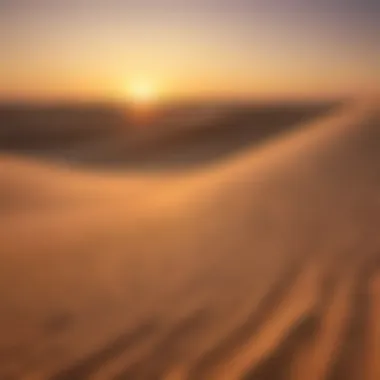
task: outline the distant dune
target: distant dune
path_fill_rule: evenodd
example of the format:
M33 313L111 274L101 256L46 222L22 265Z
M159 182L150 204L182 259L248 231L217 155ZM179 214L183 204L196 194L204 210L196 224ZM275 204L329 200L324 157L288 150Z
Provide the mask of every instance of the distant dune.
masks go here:
M255 111L256 119L244 112L213 120L214 125L177 133L161 134L149 139L133 136L146 149L141 157L125 148L135 144L108 136L80 144L80 148L38 147L3 149L0 155L0 379L41 380L128 379L202 380L217 379L380 380L380 219L380 110L377 103L364 102L340 107L298 111ZM184 150L193 170L188 171L184 161L171 170ZM174 152L168 159L163 150ZM202 153L207 145L213 152ZM253 121L257 129L248 128Z
M106 167L158 169L164 168L181 169L203 165L240 150L266 140L280 133L285 133L294 128L301 127L306 121L330 112L339 106L339 102L295 104L253 104L198 105L166 106L148 111L141 111L128 108L96 105L85 108L67 107L46 108L8 107L0 107L0 150L62 162L97 167Z

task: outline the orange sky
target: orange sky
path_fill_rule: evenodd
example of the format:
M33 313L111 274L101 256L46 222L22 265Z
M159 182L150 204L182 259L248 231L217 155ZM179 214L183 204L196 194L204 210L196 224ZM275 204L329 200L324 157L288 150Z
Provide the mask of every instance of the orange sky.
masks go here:
M377 70L380 65L379 28L377 20L380 15L380 6L368 0L347 6L337 1L334 7L316 7L315 2L304 0L292 8L292 1L268 0L265 7L254 1L207 1L181 2L142 0L138 2L89 1L60 3L34 0L27 2L16 0L6 5L0 5L0 43L6 53L0 67L0 99L7 100L87 100L107 98L126 99L131 96L130 84L140 81L148 84L162 98L247 98L254 97L343 95L377 90L379 83Z

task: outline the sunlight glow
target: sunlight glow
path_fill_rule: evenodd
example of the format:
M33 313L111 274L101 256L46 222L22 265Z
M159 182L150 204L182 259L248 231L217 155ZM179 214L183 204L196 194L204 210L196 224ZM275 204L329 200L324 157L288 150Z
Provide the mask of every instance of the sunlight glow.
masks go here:
M133 103L138 104L149 104L153 103L157 100L158 94L156 87L152 84L148 82L144 81L135 81L129 86L128 97Z

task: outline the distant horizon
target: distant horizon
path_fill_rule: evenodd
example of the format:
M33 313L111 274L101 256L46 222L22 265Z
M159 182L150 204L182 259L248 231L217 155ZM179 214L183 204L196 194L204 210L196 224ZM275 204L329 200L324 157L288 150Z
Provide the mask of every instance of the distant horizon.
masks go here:
M362 98L360 95L356 96L349 94L343 95L307 96L294 95L290 96L273 96L239 97L183 97L179 98L163 99L147 106L153 108L169 105L206 104L256 104L297 103L326 103L348 101ZM133 102L129 100L103 97L97 98L84 98L80 99L70 98L56 98L34 99L13 98L13 99L0 99L0 107L45 107L66 106L70 107L93 106L133 106Z
M349 92L320 94L304 93L278 93L270 94L266 93L247 95L232 94L206 95L197 95L193 96L189 95L161 97L151 102L150 107L158 106L167 104L206 103L254 103L299 102L326 102L379 97L380 92L371 91L363 92L352 93ZM80 97L70 96L47 96L45 97L0 97L0 105L62 105L74 105L109 104L124 105L133 104L133 100L127 97L107 96Z
M247 93L238 93L232 94L228 92L217 94L183 94L179 95L173 94L169 96L160 95L160 97L152 102L157 105L171 103L198 103L217 102L221 103L230 102L272 102L281 101L288 102L301 101L312 102L349 99L356 99L372 97L379 97L380 91L380 86L378 92L374 89L353 91L341 91L321 93L296 92L284 92L272 93L266 92L245 94ZM63 95L59 96L55 95L37 96L23 96L19 95L9 96L2 96L0 92L0 105L7 104L28 104L32 105L47 104L80 104L103 103L124 104L133 103L133 99L129 98L125 95L111 95L107 94L94 96Z

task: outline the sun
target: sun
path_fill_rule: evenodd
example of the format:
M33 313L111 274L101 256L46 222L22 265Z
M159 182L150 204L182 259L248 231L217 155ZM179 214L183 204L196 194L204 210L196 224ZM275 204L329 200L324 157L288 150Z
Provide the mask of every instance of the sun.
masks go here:
M158 90L153 84L146 81L134 81L129 87L128 96L131 101L136 104L151 104L157 101L158 94Z

